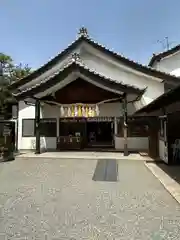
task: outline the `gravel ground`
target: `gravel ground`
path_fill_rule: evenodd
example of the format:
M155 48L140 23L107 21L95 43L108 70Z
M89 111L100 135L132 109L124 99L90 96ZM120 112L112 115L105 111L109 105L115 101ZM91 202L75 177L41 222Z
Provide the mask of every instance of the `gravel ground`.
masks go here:
M143 161L129 161L121 160L116 163L113 160L111 165L110 160L75 160L68 159L64 160L54 159L19 159L12 162L0 164L0 239L17 240L23 240L27 239L42 240L88 239L98 239L103 240L107 239L142 240L180 239L180 207L178 204L144 165ZM111 176L118 174L118 176L111 181Z

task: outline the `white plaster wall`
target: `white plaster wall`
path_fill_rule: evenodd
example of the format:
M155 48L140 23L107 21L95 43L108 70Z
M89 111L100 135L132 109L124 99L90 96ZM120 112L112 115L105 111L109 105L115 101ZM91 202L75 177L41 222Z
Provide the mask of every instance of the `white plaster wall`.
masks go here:
M18 119L19 117L18 126L18 148L19 150L24 149L33 149L33 146L32 141L36 139L35 138L23 137L22 136L22 119L33 118L35 118L35 108L34 106L30 106L26 105L23 101L20 101L19 104L19 112Z
M35 137L22 137L22 119L36 118L35 117L35 106L30 106L26 104L22 101L20 101L19 104L19 112L18 131L18 149L21 150L31 150L35 149L36 143ZM52 107L52 108L48 105L44 105L41 109L40 114L41 118L59 118L57 107ZM41 149L56 149L56 137L41 137L40 139Z
M165 146L165 142L163 140L159 139L159 155L160 159L167 163L168 163L168 156L167 147Z
M160 60L160 62L156 62L153 64L153 68L157 69L158 70L172 74L178 77L180 76L180 52L178 52L176 53L171 55L167 57Z
M132 151L137 151L139 150L148 151L149 143L148 137L139 137L137 138L133 137L129 137L128 140L128 149ZM122 150L124 149L124 138L115 136L115 149Z
M118 117L123 116L123 111L122 104L117 102L115 103L106 103L99 106L100 113L99 116L102 117ZM133 104L128 104L127 108L128 110L128 115L130 115L136 111L136 109Z
M142 89L147 87L147 89L143 97L144 99L143 103L147 104L149 103L164 93L164 83L160 82L162 80L155 79L150 76L146 75L146 76L136 74L129 69L130 70L125 69L123 65L118 66L114 64L108 62L98 56L85 52L82 57L83 61L89 68L94 70L101 74L117 81L122 82L126 84L133 85Z

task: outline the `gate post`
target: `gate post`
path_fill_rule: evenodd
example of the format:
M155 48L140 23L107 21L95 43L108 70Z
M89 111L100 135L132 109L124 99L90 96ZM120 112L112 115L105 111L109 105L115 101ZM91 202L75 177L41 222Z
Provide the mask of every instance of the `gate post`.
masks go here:
M40 154L40 126L39 128L40 122L40 100L37 99L35 103L35 127L36 143L36 147L35 154Z
M123 103L123 109L124 125L124 156L128 156L129 155L128 150L128 138L127 140L128 134L128 129L127 114L127 98L126 94L124 94Z

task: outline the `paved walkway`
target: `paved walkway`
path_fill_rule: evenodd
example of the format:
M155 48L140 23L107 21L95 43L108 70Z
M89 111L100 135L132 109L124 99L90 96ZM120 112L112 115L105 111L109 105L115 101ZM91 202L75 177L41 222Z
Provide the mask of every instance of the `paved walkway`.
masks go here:
M97 239L100 240L153 240L168 239L179 240L180 232L180 206L165 189L162 185L145 166L143 161L111 160L105 160L67 159L49 159L41 158L39 162L36 158L17 158L14 162L0 163L0 239L17 240L33 239L40 240L44 239L53 240ZM113 179L112 176L118 176Z
M60 152L47 152L39 154L35 154L31 152L22 154L16 157L21 158L49 158L68 159L95 159L93 160L102 159L119 159L124 160L122 159L135 160L153 160L148 156L146 155L142 156L139 154L134 154L136 153L131 154L128 156L124 156L123 153L113 152L95 152L83 151L77 152L79 151L69 151L65 152L64 151Z

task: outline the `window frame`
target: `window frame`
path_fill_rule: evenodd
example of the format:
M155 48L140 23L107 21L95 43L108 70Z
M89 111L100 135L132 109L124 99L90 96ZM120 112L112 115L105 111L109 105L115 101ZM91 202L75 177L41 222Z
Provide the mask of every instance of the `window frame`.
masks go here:
M22 119L22 137L35 137L35 119L33 118L26 118ZM25 120L30 120L34 121L34 125L33 123L34 127L34 131L33 135L29 134L30 135L24 135L24 121L27 121Z

